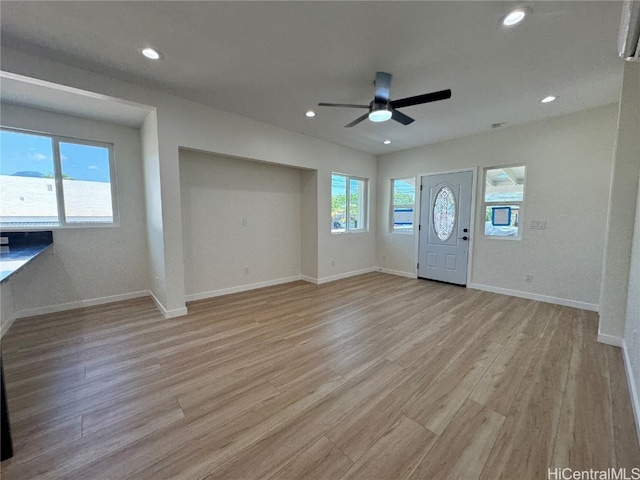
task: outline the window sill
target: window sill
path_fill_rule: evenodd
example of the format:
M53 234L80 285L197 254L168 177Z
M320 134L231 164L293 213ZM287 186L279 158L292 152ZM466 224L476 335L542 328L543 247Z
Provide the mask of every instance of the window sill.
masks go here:
M5 226L0 226L3 232L29 232L52 231L71 230L86 229L99 228L97 229L110 228L116 228L120 227L119 221L118 223L102 224L83 224L59 226L45 226L39 227L35 226L31 227L25 226L17 226L13 227Z

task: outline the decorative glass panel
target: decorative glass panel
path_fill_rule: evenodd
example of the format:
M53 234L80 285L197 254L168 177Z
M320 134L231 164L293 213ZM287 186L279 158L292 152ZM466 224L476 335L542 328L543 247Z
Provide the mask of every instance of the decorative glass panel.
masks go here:
M445 241L449 239L455 227L455 200L453 191L447 186L445 186L440 189L436 195L433 208L433 217L434 229L438 237L441 241Z

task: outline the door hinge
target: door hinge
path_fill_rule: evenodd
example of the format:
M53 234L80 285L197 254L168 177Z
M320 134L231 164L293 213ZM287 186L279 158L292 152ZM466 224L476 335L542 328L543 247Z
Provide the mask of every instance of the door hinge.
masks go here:
M419 232L421 229L421 225L419 225Z
M415 268L419 269L419 263L417 263L417 267Z
M423 186L421 183L420 188L421 192L423 190Z

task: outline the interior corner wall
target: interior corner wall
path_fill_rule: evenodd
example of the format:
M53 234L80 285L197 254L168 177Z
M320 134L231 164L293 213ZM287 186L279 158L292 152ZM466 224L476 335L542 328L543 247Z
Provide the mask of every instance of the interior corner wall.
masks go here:
M402 235L389 233L390 179L479 166L484 167L520 164L526 165L525 202L521 216L522 240L512 240L489 238L483 236L484 216L482 209L482 167L478 173L471 283L473 287L595 310L599 300L611 159L615 134L617 106L610 105L545 120L498 130L379 157L378 185L379 191L377 258L380 266L389 270L415 275L415 243L417 235ZM531 230L526 227L531 220L546 221L546 230ZM525 273L533 273L533 283L525 282Z
M313 280L318 278L318 174L317 170L301 170L301 206L300 211L301 217L300 221L301 227L301 273L304 278L308 280Z
M148 287L148 272L143 187L143 173L139 129L12 105L2 104L2 124L6 126L113 144L119 212L119 226L53 229L54 246L10 279L13 308L17 317L21 317L146 294Z
M159 287L153 287L164 300L164 305L169 317L186 313L185 305L183 246L179 170L179 152L181 148L216 153L230 157L262 161L299 168L317 170L317 275L316 280L320 282L371 270L375 267L376 221L376 193L377 169L375 156L226 112L204 104L191 101L144 86L125 82L45 58L1 46L2 70L142 104L156 109L160 192L157 183L153 181L155 192L147 192L147 199L154 198L161 203L162 232L156 234L149 228L149 234L161 235L164 245L162 254L158 242L158 256L164 255L164 267L160 261L152 261L151 269L159 273L164 269L164 278L159 274ZM331 172L338 172L369 179L369 227L367 231L355 234L332 235L330 219ZM157 180L157 172L145 171L145 180L148 186L150 172ZM153 272L150 279L156 281ZM150 259L156 255L150 252Z
M606 244L603 267L600 303L599 339L611 343L611 339L621 339L624 333L625 311L627 304L627 290L629 282L629 269L634 226L635 208L638 189L638 177L640 170L640 119L637 108L640 103L640 91L638 87L640 74L640 64L626 61L624 69L623 83L619 107L617 132L612 173L610 179L610 190L606 237Z
M638 437L640 442L640 172L637 178L638 189L636 197L634 227L632 241L625 318L623 342L623 351L636 422ZM640 138L640 100L635 105L636 112L635 117L637 127L636 146L640 149L638 138ZM635 74L635 91L640 93L640 74ZM640 150L636 157L640 163ZM627 87L631 88L632 84L628 82ZM640 65L636 65L636 72Z
M210 297L242 290L299 279L301 272L301 169L232 158L201 152L180 150L180 177L181 187L186 296L188 300Z
M15 319L15 313L13 305L13 300L11 290L11 284L7 281L0 286L0 338L4 336Z
M633 235L626 309L623 343L623 351L634 411L639 440L640 442L640 190L639 188L636 203L635 226ZM638 107L640 116L640 103ZM640 186L640 176L638 180Z
M144 178L144 190L146 218L146 233L145 238L147 246L148 262L148 282L149 288L161 308L166 304L166 293L164 247L159 157L157 115L153 110L146 117L140 130Z
M252 160L317 171L317 213L314 217L317 221L317 277L310 280L322 282L373 270L375 265L376 202L375 198L377 167L375 156L337 145L243 117L219 111L213 107L163 94L161 104L158 108L159 115L160 155L161 165L171 168L178 162L177 153L178 148L209 152L233 158ZM363 233L331 235L331 172L338 172L369 179L369 228ZM173 225L170 232L165 231L165 242L171 238L169 249L173 251L178 244L182 248L182 238L176 239ZM180 221L173 206L167 207L174 199L167 203L163 190L163 206L172 217L171 226Z

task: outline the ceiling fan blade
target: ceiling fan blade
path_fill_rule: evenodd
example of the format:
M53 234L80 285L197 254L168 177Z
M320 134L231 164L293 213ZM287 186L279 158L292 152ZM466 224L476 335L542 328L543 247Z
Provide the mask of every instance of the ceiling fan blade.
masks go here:
M390 105L394 108L400 108L414 105L427 103L437 101L448 99L451 97L451 92L450 88L445 90L439 91L421 95L390 101Z
M388 73L384 72L376 72L376 78L374 83L375 87L375 103L384 103L386 104L389 100L390 90L390 86L392 75Z
M402 113L397 110L393 110L392 115L392 119L401 123L404 125L408 125L413 122L414 122L414 119Z
M345 128L347 128L352 127L358 124L368 118L368 113L367 113L358 118L345 126Z
M346 104L326 103L321 102L317 104L320 106L337 107L356 108L369 108L369 105L350 104Z

